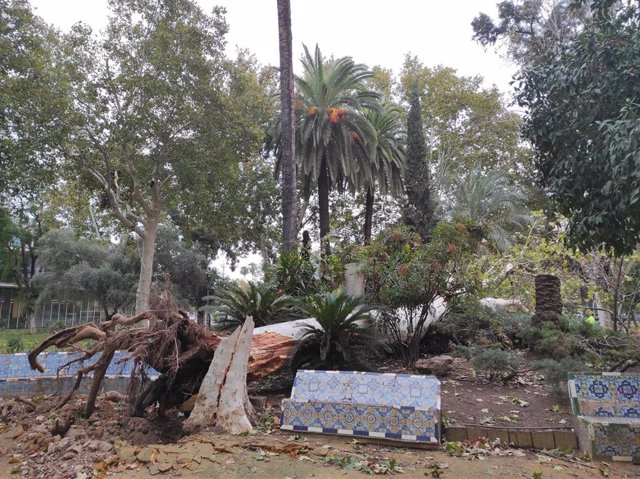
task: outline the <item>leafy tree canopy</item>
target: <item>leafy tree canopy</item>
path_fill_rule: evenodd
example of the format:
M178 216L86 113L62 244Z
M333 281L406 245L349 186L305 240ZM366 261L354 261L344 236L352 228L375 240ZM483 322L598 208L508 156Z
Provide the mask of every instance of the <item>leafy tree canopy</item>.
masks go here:
M595 2L596 14L586 20L579 34L571 42L558 44L543 57L539 64L524 67L519 78L517 102L528 110L523 131L536 149L535 164L540 174L540 181L561 213L569 219L568 240L583 250L603 245L619 255L629 253L637 247L640 236L640 127L640 84L637 79L640 74L640 33L637 4L626 6L619 2Z

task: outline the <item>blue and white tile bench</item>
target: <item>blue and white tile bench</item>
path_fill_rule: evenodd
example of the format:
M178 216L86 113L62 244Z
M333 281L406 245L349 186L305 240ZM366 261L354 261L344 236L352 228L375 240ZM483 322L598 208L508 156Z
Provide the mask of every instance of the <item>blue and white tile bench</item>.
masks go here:
M78 357L81 353L58 352L43 352L37 358L46 371L42 373L30 369L26 353L16 354L0 354L0 397L31 396L37 396L64 393L70 390L75 382L77 371L83 367L96 361L97 357L90 359L91 363L82 361L73 364L61 371L59 377L56 377L58 368L71 361L74 357ZM106 373L102 386L104 391L114 390L125 393L127 389L131 372L133 367L133 360L118 362L126 357L126 352L119 351L114 354L113 359ZM83 379L78 392L82 394L87 393L93 377L89 376ZM158 376L152 369L149 373L150 377Z
M355 436L438 445L440 441L440 382L433 376L397 374L388 373L384 374L346 371L321 371L299 370L296 375L290 399L284 399L282 405L281 429L289 430Z
M573 411L577 416L577 433L580 449L595 459L602 459L618 461L630 461L635 458L640 459L640 375L617 373L608 373L594 374L582 373L569 375L569 390Z

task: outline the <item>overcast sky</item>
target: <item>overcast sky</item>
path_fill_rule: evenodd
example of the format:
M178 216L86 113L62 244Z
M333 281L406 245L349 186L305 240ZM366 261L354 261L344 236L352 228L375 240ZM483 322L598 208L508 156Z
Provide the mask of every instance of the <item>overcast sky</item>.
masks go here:
M503 92L509 89L508 84L515 69L491 50L486 51L472 40L471 20L481 11L495 16L497 0L291 0L294 55L294 68L298 68L303 42L312 49L317 42L325 55L352 56L355 61L371 66L380 65L398 72L407 53L417 55L426 66L444 65L455 68L463 75L482 75L487 85L496 84ZM261 63L278 65L278 42L276 0L198 0L204 10L210 12L215 4L226 7L230 31L227 37L229 54L233 55L237 47L246 48L255 54ZM65 30L79 20L98 30L104 27L108 13L107 0L30 0L39 16Z

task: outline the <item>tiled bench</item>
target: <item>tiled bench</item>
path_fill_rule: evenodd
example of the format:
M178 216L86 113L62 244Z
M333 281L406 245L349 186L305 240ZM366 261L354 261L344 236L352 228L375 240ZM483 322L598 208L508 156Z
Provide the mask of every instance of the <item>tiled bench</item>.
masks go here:
M44 352L37 357L45 370L44 374L30 369L26 353L0 355L0 397L33 396L62 393L66 393L73 386L78 370L90 363L80 362L75 363L61 371L57 378L57 369L82 353L58 352ZM116 390L120 392L126 392L133 366L133 360L119 362L127 356L127 352L117 351L114 356L103 381L103 390ZM88 392L91 382L91 376L83 379L79 390L80 394ZM157 376L157 371L150 370L148 373L151 378ZM89 361L96 362L97 357Z
M640 458L640 375L618 373L582 374L569 375L569 390L573 411L577 416L577 432L580 449L595 459L602 459L622 461L630 461L634 458Z
M409 441L428 444L438 444L440 440L440 382L433 376L337 371L313 371L299 370L296 376L290 399L284 399L282 405L281 429L299 431L357 436L400 441Z

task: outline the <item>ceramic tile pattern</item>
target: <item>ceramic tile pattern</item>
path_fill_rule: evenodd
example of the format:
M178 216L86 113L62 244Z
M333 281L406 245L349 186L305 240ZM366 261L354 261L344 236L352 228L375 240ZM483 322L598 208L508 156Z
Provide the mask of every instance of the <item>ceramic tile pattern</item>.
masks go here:
M363 372L341 371L323 371L301 370L297 372L292 391L292 399L301 400L313 400L331 402L346 401L360 404L377 405L396 405L409 406L421 409L440 409L440 383L434 376L395 374L390 373L384 374Z
M91 363L81 361L61 370L58 378L56 378L58 369L74 359L81 356L81 353L56 352L44 352L39 357L39 361L43 366L46 372L42 373L30 369L26 353L0 355L0 397L10 397L20 395L28 395L56 394L60 392L66 392L73 384L77 370ZM125 391L133 366L133 360L125 360L127 353L119 350L115 355L106 373L105 388L112 390ZM148 370L148 376L157 377L158 373L153 370ZM83 380L81 390L90 384L90 380Z
M291 399L283 399L281 429L414 441L428 443L438 443L440 438L440 383L435 377L394 374L382 374L341 371L297 371Z
M569 391L573 410L578 416L578 426L581 449L593 457L617 460L631 460L633 456L640 456L640 376L621 373L603 373L601 374L572 374L569 378Z

